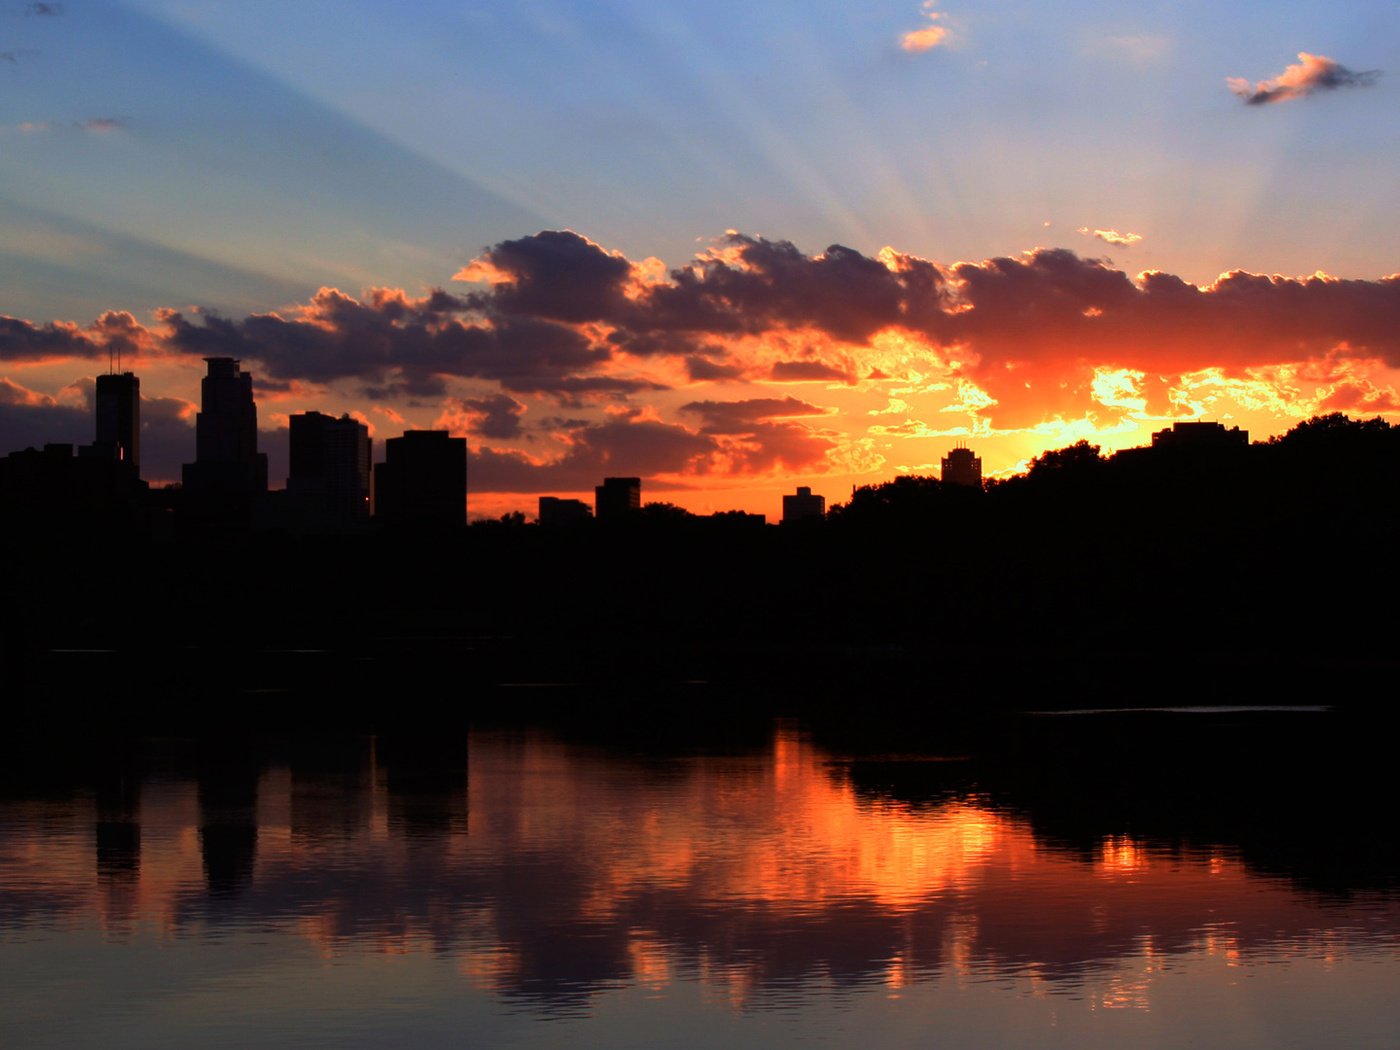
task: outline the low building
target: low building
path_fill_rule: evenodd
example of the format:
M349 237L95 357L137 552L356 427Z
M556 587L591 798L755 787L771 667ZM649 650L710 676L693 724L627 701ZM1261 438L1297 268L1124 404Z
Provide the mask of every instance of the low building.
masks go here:
M641 509L641 479L637 477L610 477L604 479L603 484L595 487L595 516L599 522L613 522L628 519Z
M819 520L825 517L826 501L824 496L813 494L809 486L799 486L794 494L784 495L782 501L782 523L786 525L803 520Z
M541 526L569 526L592 521L592 512L586 503L577 499L568 499L549 496L541 496L538 502L538 521Z
M1171 428L1154 432L1152 439L1152 448L1229 449L1247 447L1249 443L1248 432L1236 427L1226 428L1223 423L1204 421L1184 421L1175 423Z

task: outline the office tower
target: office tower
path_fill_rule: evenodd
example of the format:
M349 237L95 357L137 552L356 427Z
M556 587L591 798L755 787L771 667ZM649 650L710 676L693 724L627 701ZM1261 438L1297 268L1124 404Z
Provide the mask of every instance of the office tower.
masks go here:
M384 524L393 527L443 528L464 526L467 485L467 446L465 438L452 438L448 431L407 431L400 437L385 441L385 461L375 466L375 517Z
M802 486L797 488L796 493L783 496L783 505L782 524L789 524L806 519L822 519L825 515L825 496L812 494L810 487Z
M982 461L965 446L960 444L942 459L941 479L943 483L980 488L982 484Z
M367 426L346 415L337 418L313 411L289 416L289 475L287 479L287 496L294 526L314 530L347 528L369 520L371 456L372 445Z
M251 374L240 370L238 360L230 358L205 358L209 370L201 385L201 409L196 418L196 461L185 465L183 475L185 489L195 495L222 498L250 497L267 492L267 457L257 451L257 424Z
M140 476L140 384L137 376L129 372L100 375L96 378L95 405L96 428L94 445L126 465L133 475Z
M637 477L605 477L603 484L595 487L595 515L598 521L603 522L624 520L641 509L641 479Z

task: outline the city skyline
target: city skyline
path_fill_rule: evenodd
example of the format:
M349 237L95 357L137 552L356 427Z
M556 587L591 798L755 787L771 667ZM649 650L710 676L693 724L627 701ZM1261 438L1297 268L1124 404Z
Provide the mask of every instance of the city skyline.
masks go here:
M141 472L153 482L175 481L189 453L204 356L239 357L254 374L265 449L298 412L358 413L378 446L409 429L446 429L470 442L473 518L534 509L541 494L586 498L601 477L641 475L648 495L703 513L735 507L774 515L782 496L803 485L830 497L902 474L933 474L953 443L974 443L989 478L1017 473L1038 454L1085 438L1109 451L1142 445L1175 420L1217 419L1263 439L1330 410L1396 419L1400 323L1392 70L1400 15L1383 4L1163 10L1079 3L1051 14L1026 4L732 7L650 10L631 3L466 9L428 4L411 25L369 5L332 19L321 4L235 13L172 0L113 5L11 4L1 21L0 272L0 450L89 437L93 383L111 354L143 378Z

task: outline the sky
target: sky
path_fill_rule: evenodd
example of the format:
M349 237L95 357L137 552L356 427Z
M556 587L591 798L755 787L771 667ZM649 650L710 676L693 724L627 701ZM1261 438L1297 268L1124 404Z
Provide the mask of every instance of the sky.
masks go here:
M363 417L377 445L409 428L446 428L469 439L469 513L534 512L539 494L588 497L604 476L642 476L644 500L778 515L781 494L803 484L839 503L853 488L909 473L936 475L949 448L972 446L989 476L1018 472L1037 454L1085 438L1109 451L1144 444L1175 419L1216 419L1263 439L1321 411L1400 420L1400 213L1393 196L1400 179L1400 7L1394 3L869 2L450 2L134 0L0 3L0 453L49 441L90 441L93 377L117 364L142 376L144 476L172 482L192 453L203 356L236 356L253 375L274 485L285 475L286 416L311 409Z

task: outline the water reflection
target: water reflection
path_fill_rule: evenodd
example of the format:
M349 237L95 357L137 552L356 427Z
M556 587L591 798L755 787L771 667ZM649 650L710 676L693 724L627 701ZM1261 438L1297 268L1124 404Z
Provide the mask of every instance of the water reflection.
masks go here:
M1236 846L1102 830L1091 849L1038 834L1036 813L1004 801L960 764L902 760L892 766L928 771L940 787L929 795L874 786L868 765L834 760L795 729L784 727L764 753L660 758L617 754L529 732L479 733L430 745L364 740L295 748L279 756L246 749L188 756L147 754L140 765L81 776L38 794L13 790L0 804L0 957L10 968L35 930L57 937L95 927L112 953L140 935L165 945L254 931L278 958L305 952L340 965L365 966L372 957L421 957L449 967L454 980L493 999L552 1016L589 1015L601 995L628 987L662 999L695 988L705 1003L743 1011L831 1002L873 991L893 1001L935 985L942 993L986 984L1013 998L1064 997L1100 1010L1150 1010L1160 985L1187 967L1234 969L1303 960L1328 965L1371 956L1394 966L1400 915L1394 895L1380 888L1328 896L1250 866Z

